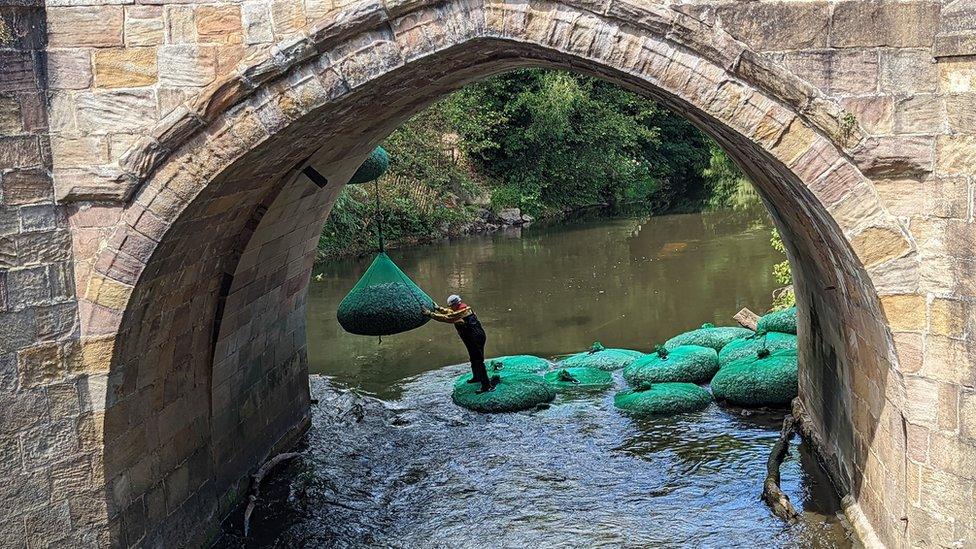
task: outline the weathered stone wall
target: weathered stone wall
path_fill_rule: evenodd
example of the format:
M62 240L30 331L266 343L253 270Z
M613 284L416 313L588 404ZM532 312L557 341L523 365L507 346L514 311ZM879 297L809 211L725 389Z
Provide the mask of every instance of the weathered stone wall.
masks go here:
M337 191L374 144L414 111L468 81L517 66L541 64L589 72L643 92L683 114L719 140L752 177L786 239L794 266L801 314L801 397L826 446L825 456L863 531L895 547L976 542L972 503L976 445L976 344L971 341L976 270L972 266L976 88L973 9L969 0L831 0L558 3L464 0L441 4L275 0L170 3L139 0L51 0L47 7L24 0L23 6L0 8L0 187L0 315L14 319L0 326L0 451L20 482L7 487L12 517L0 519L0 540L172 546L199 543L227 509L257 462L302 427L306 407L304 295L319 228ZM297 172L309 163L331 182L320 190Z

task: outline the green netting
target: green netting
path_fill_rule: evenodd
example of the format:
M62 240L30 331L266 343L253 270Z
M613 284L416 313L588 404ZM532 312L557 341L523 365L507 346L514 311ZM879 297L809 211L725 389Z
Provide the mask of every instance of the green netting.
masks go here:
M656 384L645 384L633 389L625 390L617 393L614 398L614 406L630 415L643 416L670 415L701 410L707 407L711 401L711 395L704 389L694 384L688 383L658 383Z
M788 406L798 393L797 355L791 351L782 350L771 354L759 353L755 356L743 357L721 368L712 380L711 387L716 399L725 400L734 405L746 407L777 406Z
M375 180L385 173L389 164L389 157L386 151L382 147L377 146L357 170L349 181L348 184L359 184Z
M679 382L700 383L707 383L718 370L718 356L714 349L707 347L688 345L675 347L671 351L661 348L636 360L624 369L623 374L624 379L632 386L636 386L646 383Z
M486 367L489 374L498 373L502 371L509 372L520 372L535 373L547 371L552 364L547 360L539 357L528 355L511 355L509 356L497 357L486 360Z
M776 332L772 332L762 335L756 334L754 337L732 341L719 352L719 365L723 368L730 363L742 358L755 356L759 350L766 349L771 352L782 351L792 351L795 355L797 347L797 339L795 335Z
M613 376L608 372L597 368L583 367L574 367L556 370L546 373L544 377L551 387L558 392L605 389L613 385Z
M340 303L337 312L337 319L344 330L354 334L375 336L395 334L422 326L429 320L423 313L423 308L433 308L433 300L405 275L385 253L379 253L361 278Z
M746 328L738 327L715 327L714 325L705 323L700 329L694 330L682 333L668 340L664 345L666 349L671 350L679 346L686 345L692 345L709 347L719 352L723 347L733 340L746 337L753 335L752 331Z
M523 410L531 409L540 404L552 401L555 396L555 392L540 375L521 373L503 373L492 375L499 379L493 391L478 394L480 383L466 383L472 375L468 374L460 376L455 383L452 396L453 401L458 405L478 412L487 413L513 412Z
M793 334L795 335L797 331L796 323L796 308L792 307L781 311L773 312L765 315L758 320L757 332L763 333L770 332L777 332Z
M600 342L595 342L589 351L575 354L568 357L559 362L558 366L563 368L584 367L591 367L609 371L624 368L636 359L644 355L639 351L615 348L605 348Z

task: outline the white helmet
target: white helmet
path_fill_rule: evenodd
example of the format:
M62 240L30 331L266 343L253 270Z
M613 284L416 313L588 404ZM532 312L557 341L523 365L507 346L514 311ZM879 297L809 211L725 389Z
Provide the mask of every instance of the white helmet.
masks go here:
M462 300L460 296L456 294L451 294L447 299L447 303L452 306L456 305L461 303Z

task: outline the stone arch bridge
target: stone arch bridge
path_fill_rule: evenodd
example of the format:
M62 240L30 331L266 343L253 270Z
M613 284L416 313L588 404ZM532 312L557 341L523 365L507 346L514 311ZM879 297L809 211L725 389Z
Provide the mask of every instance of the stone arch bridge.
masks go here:
M976 4L970 0L442 0L9 0L0 7L0 456L1 546L175 546L203 544L246 485L247 476L269 453L292 442L307 424L308 406L304 306L317 237L337 192L376 143L417 110L468 82L519 66L550 66L597 75L651 97L684 115L721 143L756 184L787 242L796 277L801 323L801 400L814 438L858 532L870 546L976 546L976 349L973 172L976 167ZM321 188L300 174L310 164L329 180Z

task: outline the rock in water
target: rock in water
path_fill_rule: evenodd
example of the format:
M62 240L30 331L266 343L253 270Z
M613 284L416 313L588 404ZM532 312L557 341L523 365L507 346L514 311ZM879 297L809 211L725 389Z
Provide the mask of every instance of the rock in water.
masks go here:
M658 383L654 384L644 384L639 387L618 392L614 398L614 405L619 409L630 415L639 417L669 415L702 410L708 406L711 401L711 396L705 389L690 383Z
M382 147L377 146L349 180L348 184L360 184L375 180L385 173L389 164L389 157L386 151Z
M689 345L682 345L669 351L661 348L636 360L624 369L623 374L624 379L632 386L638 386L644 383L681 382L696 383L707 383L718 370L718 356L715 350L709 347Z
M784 350L771 353L761 351L753 355L741 358L721 368L712 381L711 387L716 399L725 400L734 405L746 407L758 407L769 406L784 407L789 406L798 393L798 360L795 351Z
M433 300L406 276L385 253L379 253L359 281L340 303L337 312L337 319L344 330L353 334L375 336L390 335L413 329L423 325L430 319L422 313L424 308L431 309L434 305Z

